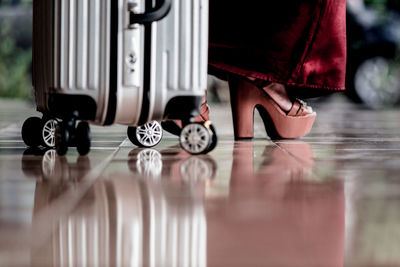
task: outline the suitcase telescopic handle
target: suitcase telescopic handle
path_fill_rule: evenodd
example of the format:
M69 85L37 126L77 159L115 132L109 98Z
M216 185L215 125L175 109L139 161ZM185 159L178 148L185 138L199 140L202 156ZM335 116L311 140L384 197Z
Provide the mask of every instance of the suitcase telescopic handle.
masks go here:
M128 10L130 13L130 24L129 26L133 27L133 24L143 24L150 23L161 20L162 19L168 14L171 8L171 6L172 0L164 0L157 7L148 12L138 14L133 12L133 8L136 7L131 5L128 6Z

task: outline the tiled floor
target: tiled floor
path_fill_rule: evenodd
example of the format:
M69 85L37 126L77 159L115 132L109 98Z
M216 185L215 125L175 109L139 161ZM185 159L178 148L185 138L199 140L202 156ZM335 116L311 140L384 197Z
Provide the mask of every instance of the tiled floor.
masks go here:
M252 142L233 142L230 110L225 106L213 106L212 115L219 132L220 142L215 151L205 156L191 156L181 151L176 138L168 135L156 149L138 149L125 139L126 127L93 128L93 149L88 157L78 157L76 150L71 149L66 157L59 157L51 150L27 150L20 138L20 128L24 119L35 112L25 103L0 100L0 266L102 266L323 266L400 266L400 110L382 111L368 111L349 103L339 96L317 104L318 120L311 134L301 140L274 142L268 141L259 121L256 126L257 138Z

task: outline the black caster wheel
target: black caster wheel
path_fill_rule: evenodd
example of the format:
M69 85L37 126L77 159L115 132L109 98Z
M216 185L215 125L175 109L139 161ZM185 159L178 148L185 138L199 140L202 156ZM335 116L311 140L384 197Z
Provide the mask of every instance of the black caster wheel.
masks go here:
M60 124L57 124L55 132L55 144L56 150L58 155L63 156L67 153L68 149L68 145L70 136L70 134L67 128L63 123L58 123Z
M180 136L180 144L183 149L191 154L195 155L208 153L211 149L215 148L217 141L216 137L213 143L213 135L215 135L215 128L213 133L211 129L211 123L208 121L204 123L190 123L185 126L182 130Z
M55 135L56 127L58 123L56 119L50 118L43 118L41 124L41 145L48 148L54 148L55 146Z
M86 155L89 153L91 145L91 141L90 130L89 124L86 122L80 122L77 127L76 130L76 142L78 153L82 156Z
M30 147L37 147L41 145L41 119L37 117L31 117L26 120L25 121L22 127L21 134L22 134L22 138L25 144Z
M161 124L157 121L152 121L142 126L134 127L128 127L127 133L128 137L133 144L140 147L149 148L153 147L160 143L162 139L163 135L163 130Z

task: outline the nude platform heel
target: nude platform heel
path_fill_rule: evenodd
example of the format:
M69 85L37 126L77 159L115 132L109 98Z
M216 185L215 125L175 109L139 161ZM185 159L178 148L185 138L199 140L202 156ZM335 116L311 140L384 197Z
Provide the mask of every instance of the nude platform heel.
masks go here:
M268 136L272 139L296 139L309 133L312 127L316 117L316 112L305 112L305 105L301 100L296 100L289 112L283 111L280 107L268 94L264 89L258 87L246 79L237 77L231 77L229 82L235 139L237 140L252 139L253 137L254 109L258 110L264 122Z

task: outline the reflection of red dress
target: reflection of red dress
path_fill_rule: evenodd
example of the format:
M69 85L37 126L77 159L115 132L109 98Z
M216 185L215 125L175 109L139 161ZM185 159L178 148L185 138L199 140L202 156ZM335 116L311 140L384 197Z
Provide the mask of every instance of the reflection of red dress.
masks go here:
M314 167L314 155L310 145L296 141L280 143L276 145L267 145L261 157L265 159L259 164L255 164L253 142L237 142L234 149L229 194L229 198L211 202L213 205L206 205L207 213L207 266L313 266L342 267L344 262L345 220L345 199L343 182L339 180L325 181L314 181L309 179L309 173Z
M277 1L255 0L240 1L236 0L210 0L210 49L209 60L210 72L215 74L234 73L244 76L248 76L268 81L286 84L296 96L314 96L326 93L328 91L339 91L344 90L346 57L346 26L345 13L346 5L345 0L281 0Z

